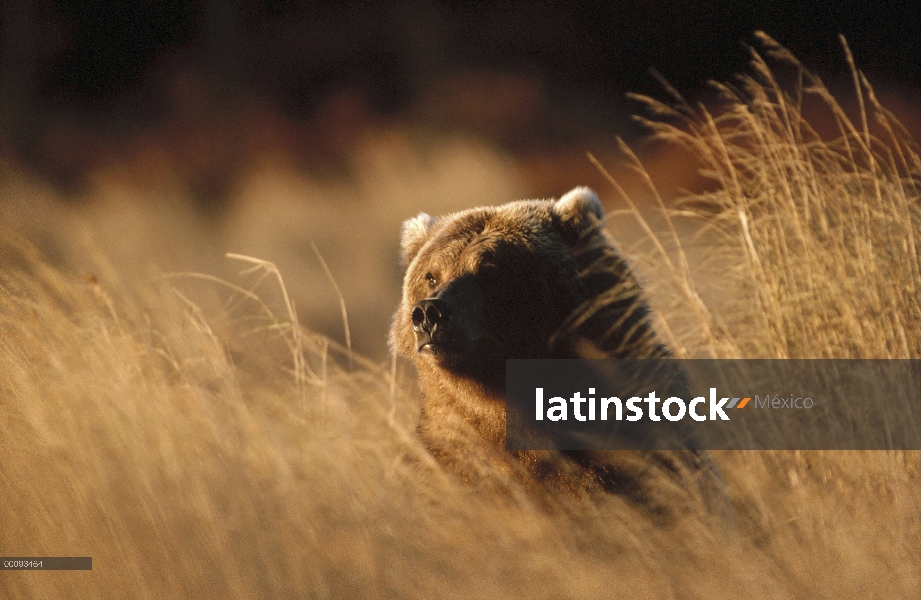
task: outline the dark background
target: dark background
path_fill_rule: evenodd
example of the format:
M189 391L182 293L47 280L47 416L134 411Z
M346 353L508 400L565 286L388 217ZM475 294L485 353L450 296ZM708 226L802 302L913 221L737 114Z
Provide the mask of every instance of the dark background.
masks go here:
M630 115L644 110L627 92L668 97L649 70L654 68L691 101L703 101L718 113L707 80L731 81L737 73L749 73L750 47L762 48L753 32L765 30L820 76L848 115L858 123L852 78L837 34L843 33L881 100L917 135L921 130L921 7L918 2L749 2L709 1L573 3L560 1L463 3L404 0L359 3L246 0L144 1L0 0L0 229L10 226L35 242L56 263L94 278L101 272L79 240L90 239L128 280L146 280L150 263L167 272L204 272L237 282L239 265L223 255L233 251L276 263L306 326L344 342L340 304L311 246L324 256L347 304L354 347L367 356L386 357L386 328L399 297L398 231L403 220L423 210L435 215L514 199L558 196L578 184L598 190L608 212L625 209L624 200L585 155L591 152L638 206L655 206L650 188L618 151L617 135L631 144L665 203L710 186L696 157L676 146L648 141ZM807 115L810 127L837 135L837 122L828 112ZM616 238L629 247L632 220L626 219Z
M368 121L399 117L446 127L468 127L516 154L568 143L598 134L617 134L632 139L639 133L628 117L632 109L624 94L629 91L661 95L661 88L648 71L653 67L688 97L701 98L708 79L725 80L746 69L754 30L763 30L786 46L835 90L851 83L838 35L845 34L859 65L878 88L897 90L903 97L916 98L921 86L921 3L889 1L811 2L740 2L724 0L631 1L574 3L558 1L430 2L399 0L392 2L294 2L261 0L125 1L23 0L3 2L0 54L0 122L5 152L65 186L79 183L81 174L123 151L124 141L141 129L197 127L206 120L226 136L243 121L255 121L253 110L285 130L322 119L321 136L312 128L313 154L295 139L289 144L311 164L335 154L336 141L364 127ZM206 177L196 186L203 200L218 198L234 159Z

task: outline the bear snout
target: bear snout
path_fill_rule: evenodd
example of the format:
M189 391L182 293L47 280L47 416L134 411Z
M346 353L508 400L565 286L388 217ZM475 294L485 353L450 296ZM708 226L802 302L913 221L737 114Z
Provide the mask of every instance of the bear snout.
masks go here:
M436 298L429 298L421 301L414 306L411 315L413 329L416 334L418 352L434 343L436 334L444 335L451 318L451 312L448 306L443 300Z

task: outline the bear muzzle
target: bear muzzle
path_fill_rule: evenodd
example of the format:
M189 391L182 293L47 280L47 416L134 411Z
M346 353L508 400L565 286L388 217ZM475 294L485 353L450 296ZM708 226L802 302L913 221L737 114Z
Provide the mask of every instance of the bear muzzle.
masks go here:
M448 306L443 300L436 298L429 298L421 301L414 306L411 313L412 326L416 335L417 351L421 353L434 353L447 348L441 348L444 344L448 327L451 319L451 312Z

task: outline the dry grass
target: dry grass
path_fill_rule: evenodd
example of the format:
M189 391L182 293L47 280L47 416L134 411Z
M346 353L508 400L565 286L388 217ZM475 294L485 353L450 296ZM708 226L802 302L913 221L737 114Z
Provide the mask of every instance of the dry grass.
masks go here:
M673 289L663 297L663 311L693 329L674 334L670 342L688 356L762 358L921 358L921 190L921 158L914 142L890 113L879 105L868 82L855 68L854 77L860 111L855 124L818 78L766 35L759 34L769 56L779 61L795 82L792 92L783 89L765 59L753 51L753 75L741 77L735 85L715 84L722 101L720 114L687 104L673 89L673 104L637 96L658 118L642 120L657 138L685 147L702 161L702 170L712 181L712 192L686 197L680 210L667 211L674 221L686 220L703 244L706 263L693 269L672 221L659 243L671 243L672 253L659 244L651 255L660 263L655 280L665 282ZM813 115L835 123L833 139L818 134L804 114L807 105ZM715 295L722 296L721 310L713 310ZM718 291L703 292L708 280Z
M97 277L76 276L49 266L26 242L9 233L0 251L0 555L91 555L92 572L3 572L0 594L3 598L129 597L426 598L913 598L921 596L921 457L911 452L726 452L717 456L739 516L733 527L690 518L669 528L653 527L616 497L594 505L577 501L550 513L533 506L513 483L503 481L504 495L469 489L438 468L412 433L418 406L411 379L401 368L370 363L335 344L298 326L277 267L262 260L228 285L206 276L155 276L138 285L87 244L70 246ZM652 105L668 119L654 122L656 134L693 147L714 177L714 187L673 216L671 230L651 215L649 232L666 232L636 247L669 339L683 355L730 357L921 357L921 319L915 292L921 262L913 236L919 231L919 153L860 81L867 107L854 126L818 81L767 39L767 50L803 74L803 84L784 93L757 55L754 77L723 88L726 104L718 116L686 105ZM838 139L823 141L802 118L801 96L823 98L841 126Z

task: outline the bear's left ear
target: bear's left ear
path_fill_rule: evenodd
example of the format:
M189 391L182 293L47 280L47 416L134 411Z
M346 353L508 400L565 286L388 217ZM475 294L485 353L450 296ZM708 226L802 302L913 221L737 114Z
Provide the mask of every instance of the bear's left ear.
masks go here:
M427 240L430 232L437 219L433 217L423 212L415 217L407 220L402 224L401 235L401 262L404 268L408 266L418 252Z
M592 215L603 223L604 212L598 196L589 187L577 187L564 195L554 203L551 209L562 221L580 231L593 223Z

